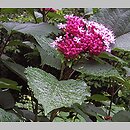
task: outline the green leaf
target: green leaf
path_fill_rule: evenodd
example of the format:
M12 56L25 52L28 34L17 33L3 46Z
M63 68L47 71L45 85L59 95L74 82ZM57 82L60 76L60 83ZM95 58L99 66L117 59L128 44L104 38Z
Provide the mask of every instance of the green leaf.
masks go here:
M15 81L5 78L0 78L0 83L3 82L7 83L8 84L18 85L19 84Z
M86 122L92 122L92 121L87 114L82 111L82 109L81 109L79 104L75 104L71 107L75 108L73 109L84 118Z
M95 94L91 96L90 99L97 101L108 101L109 99L109 98L103 95L99 94Z
M9 79L4 78L0 78L0 88L8 88L20 91L20 87L18 86L17 82L14 81Z
M130 41L129 43L130 39L130 32L125 34L124 34L116 38L116 43L114 47L115 48L117 48L122 49L126 51L130 51Z
M90 103L86 104L85 103L81 105L82 110L89 115L95 116L96 118L97 115L106 116L107 115L105 111L104 113L104 110L102 108L98 107L97 107L93 104Z
M0 88L0 106L5 109L10 109L14 107L15 103L15 101L12 95L9 90L5 89L6 90L1 90Z
M58 28L54 26L47 23L41 23L37 24L31 23L25 23L23 24L15 22L3 22L5 23L0 23L7 31L17 31L25 34L29 34L35 37L36 36L38 36L44 39L44 38L48 36L48 34L52 33L52 32L56 34L58 34L60 32ZM42 44L41 42L40 44Z
M76 104L73 105L74 110L79 114L85 119L87 120L85 121L90 121L89 116L93 116L98 117L100 115L101 116L105 116L108 114L105 112L104 111L102 108L98 107L97 107L94 105L89 103L87 104L83 103L82 105Z
M41 59L41 63L42 65L46 64L50 66L60 70L61 68L61 61L57 58L55 58L49 55L45 52L41 46L37 45L36 46L37 48L40 53Z
M63 119L60 117L55 117L53 121L54 122L65 122L64 119Z
M25 72L28 80L28 84L30 88L32 88L33 91L35 96L38 100L43 106L46 115L51 111L57 108L66 107L71 107L72 104L77 103L81 104L84 100L86 95L86 83L82 81L71 80L63 81L59 81L52 75L40 69L36 68L28 67Z
M130 9L128 8L108 8L104 9L100 9L100 12L95 14L95 15L92 16L90 20L93 20L97 22L101 23L113 31L116 37L116 43L114 47L114 48L118 48L123 49L129 51L130 51L130 43L129 45L130 37Z
M18 13L18 9L16 8L1 8L0 13L3 14L7 14Z
M130 75L130 68L126 67L122 67L126 70L127 74L126 75L128 78Z
M13 31L17 31L22 33L32 35L36 40L40 46L43 50L42 50L45 55L44 57L49 57L49 59L48 60L54 59L53 60L53 61L56 60L59 64L60 62L60 57L58 52L55 48L51 47L50 43L54 42L53 41L52 39L46 37L49 35L49 34L53 32L53 33L58 34L60 32L59 29L54 26L51 25L47 23L42 23L38 24L28 23L23 24L10 22L8 23L1 23L2 26L9 32ZM46 61L46 65L47 64L49 63L50 66L50 61L45 60L44 62ZM53 63L51 66L56 67ZM57 69L59 69L58 67Z
M118 37L129 32L130 30L130 9L128 8L104 8L100 9L100 11L91 17L90 20L93 20L97 22L101 23L111 29L112 29L112 30L116 36L117 37Z
M60 19L65 20L64 16L55 12L48 12L47 15L49 18L54 19Z
M12 40L14 41L10 41L8 44L8 46L15 46L22 45L22 42L17 40Z
M89 62L86 58L86 60L82 60L73 66L73 70L74 69L77 71L81 72L83 74L96 76L109 77L117 77L121 79L121 78L118 72L114 67L109 64L105 62L100 63L96 61L92 60L91 62L89 59Z
M130 122L130 112L128 111L124 111L122 110L118 112L113 116L112 121L115 122Z
M26 11L31 15L32 15L36 23L37 23L37 19L34 13L34 9L32 8L26 8Z
M20 122L21 120L13 113L7 112L4 110L0 108L0 122Z
M1 61L3 62L5 66L18 75L24 80L26 80L25 74L24 73L25 69L22 65L11 62L4 60Z
M118 57L113 55L109 53L104 53L106 52L102 53L98 56L98 57L107 59L112 60L119 62L124 65L128 64L123 60Z
M78 119L74 122L85 122L85 120L82 116L78 114L77 117Z

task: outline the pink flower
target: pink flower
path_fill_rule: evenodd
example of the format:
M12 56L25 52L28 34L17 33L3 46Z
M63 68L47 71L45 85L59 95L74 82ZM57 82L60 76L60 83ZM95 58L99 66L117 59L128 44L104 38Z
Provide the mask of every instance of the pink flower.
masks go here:
M103 25L93 21L88 21L84 19L77 16L74 16L73 14L71 15L67 15L65 16L66 20L66 23L64 24L61 23L58 25L59 29L63 29L64 35L59 37L56 37L56 39L53 43L53 46L57 48L57 50L64 54L65 58L70 59L74 59L76 58L83 53L88 53L91 55L98 55L104 51L111 52L111 44L114 44L115 42L115 38L113 32L107 28Z
M59 29L63 29L66 28L66 24L63 24L61 23L57 25Z
M79 43L81 38L76 37L75 36L73 40L78 43Z
M72 14L70 15L65 15L64 18L66 19L73 18L74 15Z
M62 36L58 37L57 36L55 41L58 42L62 41Z

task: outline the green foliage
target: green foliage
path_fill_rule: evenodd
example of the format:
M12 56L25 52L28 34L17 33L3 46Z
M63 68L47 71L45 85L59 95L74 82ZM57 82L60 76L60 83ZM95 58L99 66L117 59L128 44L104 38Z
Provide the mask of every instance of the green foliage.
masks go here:
M127 65L127 62L126 62L122 59L112 54L108 53L101 53L98 57L107 59L113 61L111 60L121 63L123 65Z
M115 122L130 122L130 112L126 111L122 111L124 110L120 111L113 116L112 121Z
M92 104L84 104L80 105L78 104L74 104L73 106L74 110L82 116L87 122L91 122L92 121L89 116L93 116L98 119L99 116L106 116L106 114L103 109L99 108L101 107L96 107Z
M13 81L9 79L4 78L0 78L0 88L8 88L20 91L20 87L18 86L17 82Z
M36 68L30 68L32 67L28 68L27 68L25 72L26 74L27 80L28 78L28 83L30 87L33 91L35 96L38 100L43 106L45 111L45 115L47 114L54 109L64 107L71 107L72 104L77 103L81 104L85 98L86 94L86 92L85 91L87 86L86 86L85 82L81 81L72 80L62 81L58 81L55 77L50 74L46 73L46 72Z
M1 37L0 54L0 108L0 121L4 122L25 121L38 121L47 122L51 121L58 122L130 122L130 52L129 54L130 48L130 9L120 8L90 8L84 9L84 8L62 9L55 12L40 11L40 9L28 8L19 9L17 8L0 8L0 33ZM57 23L65 21L64 15L73 13L75 15L82 16L87 19L96 21L103 24L114 32L116 40L116 42L111 53L102 53L98 56L83 55L77 60L66 61L62 54L61 54L54 48L50 46L54 38L62 32L56 27ZM36 18L35 12L42 13L40 18ZM4 111L9 109L11 111Z
M93 95L89 98L96 101L100 101L98 102L103 101L108 101L110 99L104 95L99 94L95 94Z
M24 72L25 68L21 65L11 62L4 60L1 61L6 65L4 66L6 66L10 69L15 73L21 77L22 79L26 80L26 78Z
M21 121L18 116L17 116L13 113L7 112L4 110L0 108L0 122L20 122Z
M130 38L130 10L129 8L123 9L125 8L120 8L114 9L111 8L107 9L101 9L99 13L97 13L89 19L92 20L93 20L103 24L109 28L113 31L116 37L116 43L114 47L114 48L118 48L123 49L128 51L130 50L130 46L129 42Z
M4 23L0 24L10 33L13 31L17 31L22 33L32 35L36 40L40 46L37 46L41 56L42 61L42 65L43 63L49 65L51 64L45 59L48 58L52 61L53 60L54 62L54 60L58 63L57 67L56 64L52 62L51 66L56 68L59 69L60 65L61 67L60 60L60 54L58 54L58 53L55 49L50 46L50 42L51 43L54 41L51 39L46 37L52 32L55 32L56 34L60 31L55 27L53 26L48 24L48 23L32 24L31 23L27 24L27 23L25 24L13 23ZM43 54L44 52L44 57L46 58L43 58Z
M84 74L89 75L97 76L108 77L114 77L121 78L117 70L111 65L106 62L102 61L102 63L96 62L98 61L91 60L91 61L86 59L81 61L80 61L76 64L73 66L73 70L74 69Z

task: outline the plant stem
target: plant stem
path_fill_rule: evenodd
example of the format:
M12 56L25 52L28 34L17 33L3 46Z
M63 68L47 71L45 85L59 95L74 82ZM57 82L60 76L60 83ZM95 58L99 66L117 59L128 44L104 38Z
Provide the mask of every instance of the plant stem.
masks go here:
M33 11L33 17L35 21L36 25L38 23L37 20L36 16L35 15Z
M57 113L59 110L60 109L56 109L54 110L53 110L51 114L50 121L52 122L57 115Z
M112 105L113 99L113 95L111 98L110 105L109 109L108 116L110 116Z
M53 8L49 8L51 9L49 10L44 14L47 15L51 10Z
M73 70L69 76L68 79L70 79L73 74L74 74L75 70Z
M45 16L46 16L45 12L45 8L43 8L42 12L43 18L43 22L45 22L46 21Z
M35 104L36 102L35 107L35 120L33 121L37 122L37 118L38 110L38 102L39 101L35 100Z
M33 112L35 115L34 123L35 122L37 122L37 118L38 110L38 101L34 96L33 94L32 97L32 106L33 104L33 100L35 103L35 109L33 106Z
M112 95L110 105L109 109L108 116L110 116L110 112L112 107L112 104L114 97L116 94L121 88L122 87L117 88L117 89L114 93L114 86L113 88L112 92L113 90Z
M59 80L62 80L64 72L65 66L64 62L63 64L62 62L61 69L60 76Z
M112 105L114 96L114 86L112 86L112 90L111 97L110 105L109 109L108 116L110 116L111 112ZM111 78L110 81L111 83Z

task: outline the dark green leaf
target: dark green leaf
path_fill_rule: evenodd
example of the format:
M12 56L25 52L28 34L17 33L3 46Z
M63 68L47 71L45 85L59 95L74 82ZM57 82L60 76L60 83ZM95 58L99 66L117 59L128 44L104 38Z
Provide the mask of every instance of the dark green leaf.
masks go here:
M126 64L124 65L128 64L123 60L118 57L113 55L109 53L101 53L98 57L107 59L119 62L122 64Z
M93 20L97 22L101 23L110 29L113 30L114 33L116 37L116 43L114 48L118 48L123 49L129 51L130 51L130 43L129 45L130 37L130 9L128 8L108 8L106 9L100 9L100 12L95 14L96 15L92 16L90 20Z
M25 69L22 65L11 62L4 60L1 61L8 67L6 68L8 68L21 77L22 79L26 80L25 74L24 73Z
M26 8L26 11L31 15L32 15L36 23L37 23L37 19L34 13L34 9L32 8Z
M8 84L18 85L19 84L15 81L5 78L0 78L0 83L3 82L7 83Z
M4 110L0 108L0 122L20 122L21 120L13 113L7 112Z
M109 99L109 98L103 95L99 94L95 94L91 96L90 99L97 101L108 101Z
M130 112L126 111L122 111L124 110L120 111L113 116L112 121L115 122L130 122Z
M93 61L89 61L86 59L87 60L83 60L74 65L73 68L74 69L77 71L81 72L83 74L96 76L109 77L117 77L121 79L121 78L118 72L114 67L109 64L105 62L100 63L96 61L92 60Z
M97 117L98 115L102 116L106 116L106 112L104 112L104 110L99 107L94 106L96 105L90 104L84 104L84 103L81 105L76 104L78 105L75 104L75 106L73 106L77 113L78 112L82 117L86 115L89 116L93 116Z
M60 31L54 26L47 23L38 23L40 24L26 23L22 24L15 22L3 22L5 23L0 23L7 31L17 31L25 34L29 34L35 37L35 35L38 36L43 37L41 38L48 36L48 34L52 33L52 32L56 34L58 34Z
M126 51L130 51L130 41L129 43L130 39L130 32L127 33L122 35L116 38L116 43L114 47L114 48L118 48L122 49Z
M64 16L56 13L54 12L48 12L47 16L52 19L61 19L65 20Z
M0 88L8 88L20 91L20 87L18 86L17 82L14 81L9 79L4 78L0 78Z
M92 121L87 114L82 111L82 109L81 109L79 104L75 104L71 107L75 108L73 109L84 118L86 122L92 122Z
M37 44L37 48L40 53L41 59L41 63L42 65L46 64L50 66L60 70L61 68L61 61L57 58L55 58L47 54L43 49L43 48L38 45Z
M1 8L0 13L3 14L8 14L17 13L18 11L18 9L16 8Z
M34 121L35 119L35 115L32 111L26 110L21 110L22 114L23 117L29 120L30 120Z
M86 121L82 116L78 114L77 117L78 119L74 122L86 122Z
M122 67L126 70L127 74L126 74L129 78L130 74L130 68L126 67Z
M42 50L45 55L44 57L46 56L51 58L47 60L55 59L59 64L60 62L60 57L58 52L55 48L51 47L50 43L54 42L53 41L52 39L46 37L49 35L49 34L53 32L53 33L58 34L60 31L54 26L50 25L47 23L34 24L30 23L21 24L17 23L10 22L8 23L2 23L1 25L9 32L13 31L17 31L22 33L32 35L36 40L43 50ZM47 61L46 65L48 62L50 66L50 62L46 60L43 62ZM52 64L51 66L56 67L56 66ZM58 67L57 69L59 69Z
M103 108L97 107L93 104L82 104L81 106L82 110L86 113L88 113L88 115L89 115L98 116L96 115L106 116L106 112L103 111L105 110L101 109Z
M102 8L104 9L100 9L100 11L91 17L90 20L93 20L97 22L101 23L109 28L113 30L113 31L116 36L117 37L118 37L129 32L130 32L130 9L128 8Z
M15 103L14 99L11 93L7 90L5 91L6 90L2 91L0 88L0 106L5 109L9 109L14 107Z
M63 81L59 81L52 75L40 69L36 68L28 67L25 72L26 72L26 76L28 80L28 84L33 91L35 96L38 100L43 106L46 115L51 111L54 109L64 107L70 107L72 104L77 103L81 104L85 98L86 94L86 83L82 81L71 80Z
M55 117L53 121L54 122L65 122L64 119L63 119L60 117Z

